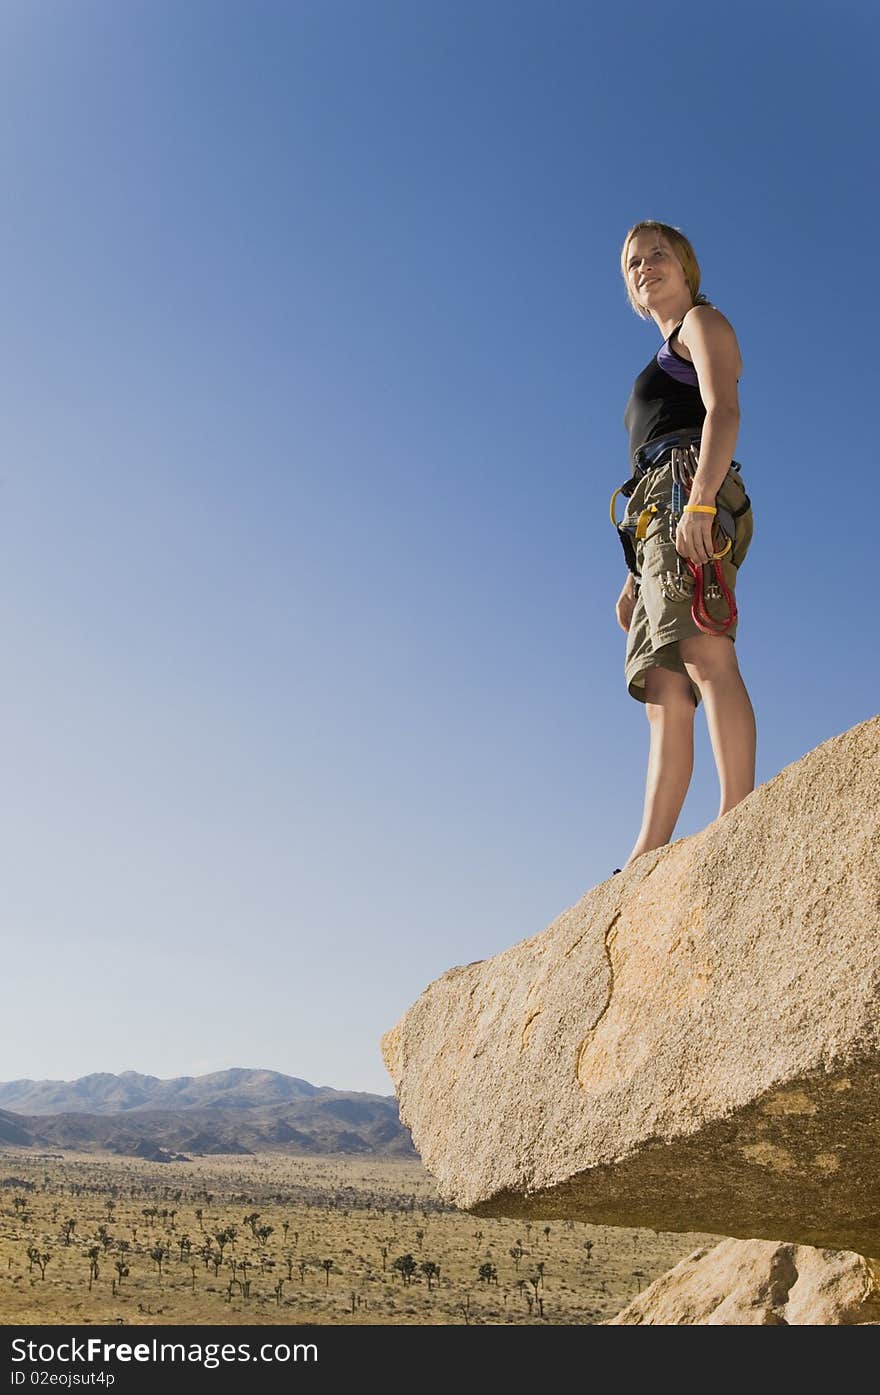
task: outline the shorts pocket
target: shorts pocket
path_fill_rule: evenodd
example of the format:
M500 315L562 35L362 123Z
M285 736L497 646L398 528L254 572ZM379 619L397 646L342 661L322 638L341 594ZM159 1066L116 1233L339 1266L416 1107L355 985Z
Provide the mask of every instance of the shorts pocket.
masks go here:
M734 520L736 531L730 559L733 565L737 568L741 565L746 555L752 540L754 523L752 510L750 506L747 511Z
M747 509L734 518L735 534L728 560L737 568L741 565L748 551L753 535L753 515L744 484L739 475L731 471L725 479L719 491L717 502L722 505L734 515L748 503Z

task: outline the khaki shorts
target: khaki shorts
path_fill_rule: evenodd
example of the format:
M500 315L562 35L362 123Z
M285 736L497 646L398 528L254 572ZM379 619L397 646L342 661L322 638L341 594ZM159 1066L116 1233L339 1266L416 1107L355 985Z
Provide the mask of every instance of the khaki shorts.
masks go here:
M635 544L641 579L636 585L637 599L627 637L625 675L628 691L638 701L645 702L645 674L650 667L660 667L689 676L679 653L679 640L702 633L692 617L693 578L684 559L680 558L670 537L669 514L661 513L649 526L645 539ZM649 471L637 486L627 505L626 519L634 519L653 502L670 503L673 467L668 463ZM726 586L734 593L738 570L748 550L753 534L753 512L750 508L736 520L736 537L731 551L720 561ZM745 503L746 492L738 472L730 470L718 492L717 503L733 513ZM724 622L728 614L727 601L715 583L714 569L705 568L704 603L711 618ZM682 575L687 595L683 598L670 583L670 573L680 582ZM702 701L699 687L690 680L696 706ZM734 641L738 627L736 621L724 634Z

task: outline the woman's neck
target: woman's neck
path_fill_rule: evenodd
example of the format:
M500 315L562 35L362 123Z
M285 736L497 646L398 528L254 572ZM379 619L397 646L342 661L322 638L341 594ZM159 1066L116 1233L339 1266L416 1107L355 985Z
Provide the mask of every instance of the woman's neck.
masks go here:
M674 305L652 311L651 315L664 337L668 338L675 327L680 324L687 313L694 305L693 297L689 296L676 301Z

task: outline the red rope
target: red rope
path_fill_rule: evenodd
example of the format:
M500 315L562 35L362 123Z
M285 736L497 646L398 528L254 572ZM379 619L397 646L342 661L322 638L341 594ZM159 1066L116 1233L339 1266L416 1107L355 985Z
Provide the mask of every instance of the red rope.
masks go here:
M724 621L717 621L711 616L706 608L704 597L704 581L703 566L688 560L687 564L695 579L695 592L691 610L692 616L699 629L705 633L716 635L724 635L737 620L737 609L734 595L726 584L720 562L716 559L711 563L718 583L728 605L728 618Z

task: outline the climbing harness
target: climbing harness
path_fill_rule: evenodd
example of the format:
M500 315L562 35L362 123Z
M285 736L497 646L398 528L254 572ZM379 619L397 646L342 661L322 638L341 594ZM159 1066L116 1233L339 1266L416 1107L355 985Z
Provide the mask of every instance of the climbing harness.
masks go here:
M644 540L653 518L664 513L668 515L668 537L674 545L678 523L684 513L698 462L699 430L686 429L641 447L634 456L632 477L612 493L610 508L611 520L619 535L628 567L636 579L640 580L636 542ZM725 634L738 619L734 595L725 582L720 560L731 551L735 539L736 522L751 506L747 495L742 505L735 512L718 505L715 511L714 544L716 531L726 538L724 545L703 566L676 555L676 568L662 574L659 580L664 594L671 600L691 604L691 615L701 632L717 635ZM672 486L670 503L656 502L641 511L637 518L615 519L615 507L618 494L629 498L648 471L666 463L671 456ZM723 599L727 605L727 619L715 620L706 609L706 601ZM705 580L704 566L711 567L715 580ZM731 469L740 470L739 462L731 461Z

